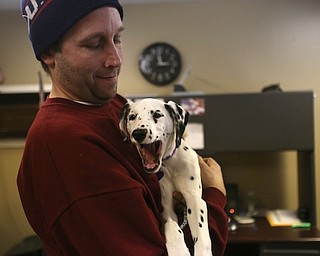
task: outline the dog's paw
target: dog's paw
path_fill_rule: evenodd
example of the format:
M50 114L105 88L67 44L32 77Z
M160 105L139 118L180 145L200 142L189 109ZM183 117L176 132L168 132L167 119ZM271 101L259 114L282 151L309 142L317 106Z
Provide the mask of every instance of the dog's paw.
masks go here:
M195 244L195 249L194 256L211 256L213 255L212 252L211 248L211 244L210 240L209 243L204 244L199 241L196 241Z
M211 251L204 250L206 251L202 250L200 252L196 252L195 250L194 256L212 256L213 255Z
M190 256L190 253L185 243L184 239L184 235L182 231L177 223L171 219L169 219L165 224L165 229L166 245L168 253L168 256Z

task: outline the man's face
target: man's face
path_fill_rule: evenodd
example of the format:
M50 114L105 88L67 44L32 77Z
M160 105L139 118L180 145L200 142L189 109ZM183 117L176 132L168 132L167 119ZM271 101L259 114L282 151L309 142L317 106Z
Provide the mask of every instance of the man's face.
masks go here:
M90 13L75 24L63 37L61 42L60 51L53 53L54 64L52 65L51 76L53 83L53 87L59 90L59 96L65 97L74 100L84 101L94 103L105 103L115 96L117 89L118 76L121 68L123 55L121 36L123 29L123 25L119 13L115 8L109 7L102 7Z

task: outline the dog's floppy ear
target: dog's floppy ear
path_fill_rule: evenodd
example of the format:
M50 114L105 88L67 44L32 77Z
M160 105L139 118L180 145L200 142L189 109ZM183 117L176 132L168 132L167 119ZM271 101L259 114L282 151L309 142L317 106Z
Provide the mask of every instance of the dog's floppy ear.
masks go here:
M189 117L189 113L185 110L179 105L172 101L167 102L169 103L165 103L165 107L169 113L172 119L173 119L175 132L176 132L176 148L178 148L180 146L181 142L186 126L188 122Z
M121 110L120 115L120 119L119 126L120 130L125 137L125 141L129 136L127 129L127 117L130 111L130 107L133 102L129 100L128 100L126 104L125 104Z

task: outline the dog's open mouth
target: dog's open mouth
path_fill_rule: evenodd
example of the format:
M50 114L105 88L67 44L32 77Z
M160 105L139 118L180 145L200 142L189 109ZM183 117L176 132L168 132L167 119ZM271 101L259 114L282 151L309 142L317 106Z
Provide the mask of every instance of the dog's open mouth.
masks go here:
M142 160L143 167L146 172L151 173L156 171L160 164L160 157L161 153L162 143L161 141L155 141L154 143L148 144L138 144L137 147Z

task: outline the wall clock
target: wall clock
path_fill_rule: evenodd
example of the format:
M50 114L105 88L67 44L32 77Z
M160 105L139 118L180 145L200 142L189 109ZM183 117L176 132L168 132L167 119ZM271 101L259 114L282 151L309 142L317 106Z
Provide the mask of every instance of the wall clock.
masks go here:
M154 43L146 47L141 54L139 60L139 69L144 78L152 84L161 86L166 85L170 83L176 79L180 73L182 65L181 57L179 51L173 46L167 43L161 42L157 42L159 43Z

